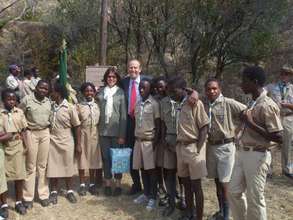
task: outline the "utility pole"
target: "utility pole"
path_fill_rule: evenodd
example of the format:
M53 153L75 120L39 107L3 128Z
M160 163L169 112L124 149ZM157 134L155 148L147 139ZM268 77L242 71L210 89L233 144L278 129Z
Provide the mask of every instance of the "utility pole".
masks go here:
M106 65L107 51L107 37L108 33L107 29L108 23L108 0L102 0L101 3L101 15L100 34L100 51L99 56L100 54L99 60L99 64L102 65Z

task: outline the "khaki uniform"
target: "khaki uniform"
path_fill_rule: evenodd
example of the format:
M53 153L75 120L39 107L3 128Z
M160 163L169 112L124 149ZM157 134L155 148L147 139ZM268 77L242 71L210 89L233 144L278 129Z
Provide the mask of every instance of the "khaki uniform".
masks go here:
M31 80L27 79L24 79L22 83L21 94L22 99L24 97L32 94L34 90L33 86L32 88Z
M234 145L235 130L239 125L241 112L246 109L245 105L232 99L224 97L223 95L220 95L212 104L205 100L204 103L206 111L210 119L208 140L206 154L207 158L207 162L208 178L218 178L220 182L225 183L229 182L231 177L234 164L235 160L235 143Z
M273 144L252 129L244 125L242 131L240 131L239 146L240 150L236 152L236 160L229 187L230 205L234 219L241 220L267 220L266 209L266 205L264 195L265 184L267 175L271 161L271 156L270 152L266 150ZM276 103L263 92L255 101L254 105L251 109L254 122L269 132L278 132L282 130L282 127L280 117L280 110Z
M153 143L152 143L155 133L155 120L160 118L159 105L157 101L151 96L144 102L140 101L136 104L135 112L135 135L136 139L134 148L133 159L133 169L142 169L147 170L156 168L155 160L156 160L155 152L153 148Z
M284 89L285 90L283 95L282 96L280 84L276 83L277 84L271 84L266 87L268 94L279 106L281 110L281 116L283 128L283 133L282 156L282 168L285 173L293 175L293 111L287 108L282 108L280 104L282 102L289 103L293 104L293 84L289 83L288 83Z
M28 125L27 136L29 138L28 142L26 158L26 168L27 176L24 183L23 196L25 201L30 201L34 200L36 175L38 175L38 194L40 199L43 200L48 198L49 194L48 182L46 176L46 172L48 157L50 138L50 133L49 129L50 123L49 119L51 114L51 104L48 98L44 98L42 101L38 101L33 93L31 95L24 97L19 106L21 108L22 108L26 117Z
M163 148L163 152L161 157L158 159L162 161L162 167L166 169L176 169L177 167L176 145L176 137L177 139L176 130L176 112L179 105L169 97L166 97L162 99L160 104L161 108L161 119L165 125L166 127L166 135L165 140L166 144Z
M50 144L48 161L47 170L47 177L51 178L66 177L72 177L78 171L74 165L74 146L75 146L72 128L80 125L80 121L75 107L71 104L64 100L53 112L51 119L50 117L51 125L51 129Z
M5 175L5 169L4 162L5 158L4 157L4 147L2 143L0 143L0 194L1 194L7 191L7 183ZM2 115L0 115L0 132L4 132L3 122Z
M77 105L77 109L81 123L81 141L82 153L80 158L78 161L78 168L82 170L87 169L102 169L102 164L101 151L98 145L98 132L97 128L99 120L100 111L98 106L95 102L89 103L85 102Z
M6 142L4 146L5 148L5 163L6 177L8 181L20 180L24 180L26 176L25 163L24 147L23 142L21 139L16 138L23 130L27 128L27 122L24 114L21 109L14 107L9 113L5 108L1 112L3 118L4 128L5 132L13 133L15 134L12 140Z
M195 107L191 107L186 101L183 101L181 109L179 114L177 130L177 143L176 147L177 159L177 171L179 177L189 177L193 180L199 179L207 175L206 162L206 149L205 144L201 149L200 153L197 153L197 142L199 134L200 129L205 126L209 124L209 119L205 111L203 103L199 100L198 103Z

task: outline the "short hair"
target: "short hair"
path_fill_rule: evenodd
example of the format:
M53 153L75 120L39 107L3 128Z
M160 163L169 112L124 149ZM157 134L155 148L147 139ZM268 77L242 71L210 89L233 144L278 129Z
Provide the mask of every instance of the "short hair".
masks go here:
M68 99L69 96L68 91L66 87L66 86L59 82L61 81L58 80L54 83L53 90L56 92L60 94L63 99Z
M170 87L170 85L174 87L175 88L181 88L183 89L187 87L187 83L184 79L183 77L177 75L175 76L170 77L167 83L167 87L169 85Z
M79 92L84 93L85 89L90 86L94 91L95 92L96 92L96 88L94 84L90 82L85 82L81 85L80 90L81 91Z
M263 87L265 85L266 79L266 74L264 70L264 69L258 66L249 66L251 67L247 67L243 70L242 75L243 77L247 78L252 81L255 81L258 86Z
M27 69L24 70L24 75L25 77L29 75L33 75L31 71Z
M36 87L38 87L42 84L47 84L48 86L48 92L52 91L51 90L51 83L50 85L49 81L42 79L40 79L37 84Z
M10 94L14 94L16 97L15 91L13 89L7 88L8 89L4 89L1 93L1 98L3 102L5 98Z
M210 78L208 78L205 83L204 85L205 89L209 83L212 82L216 82L219 86L221 89L221 81L214 77Z
M152 88L153 84L154 85L151 78L147 77L145 77L141 79L140 83L144 82L148 82Z
M139 63L139 67L141 67L141 62L137 59L130 59L127 64L127 68L129 66L130 62L133 62L134 61Z
M154 86L156 86L158 82L162 81L166 82L166 77L164 76L160 76L153 78L152 82Z
M107 84L107 79L110 73L114 73L117 79L117 86L121 87L121 77L119 73L118 72L117 68L113 66L114 67L109 67L106 71L103 77L103 81L106 86Z

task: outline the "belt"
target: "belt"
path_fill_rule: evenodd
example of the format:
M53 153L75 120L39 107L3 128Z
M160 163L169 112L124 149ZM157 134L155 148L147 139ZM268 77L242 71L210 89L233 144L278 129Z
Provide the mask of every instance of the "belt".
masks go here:
M177 141L178 144L189 145L189 144L193 144L197 142L197 140L193 140L189 141Z
M149 138L140 138L136 137L135 139L138 141L153 141L153 139Z
M268 148L264 148L250 147L242 147L241 149L244 151L250 151L259 152L263 152L263 153L267 151L269 151L269 149Z
M214 145L218 145L225 144L229 143L234 142L234 137L230 138L214 141L208 140L208 143Z
M40 129L35 129L27 128L27 130L32 131L40 131L50 128L48 127Z

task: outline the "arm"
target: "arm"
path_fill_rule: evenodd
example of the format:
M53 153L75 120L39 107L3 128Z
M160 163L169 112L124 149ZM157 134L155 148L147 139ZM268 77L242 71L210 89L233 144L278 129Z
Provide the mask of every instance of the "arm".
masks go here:
M81 145L81 130L80 126L77 126L73 128L75 136L75 148L76 156L80 157L82 152Z
M14 134L10 133L1 132L0 135L0 142L2 143L8 141L12 139L13 135Z
M289 109L293 111L293 104L289 103L287 103L281 102L280 105L281 103L281 107Z
M159 142L160 140L160 132L161 122L160 118L156 118L155 121L155 133L153 143L154 149L155 147Z
M122 145L125 144L126 129L127 123L127 119L126 102L124 94L121 98L120 107L120 118L119 129L119 133L118 144Z
M201 153L200 152L206 140L208 131L208 125L207 125L203 126L203 127L199 129L199 134L197 146L197 153Z

